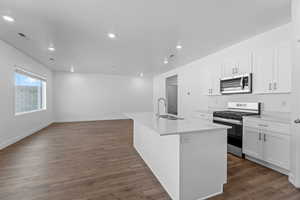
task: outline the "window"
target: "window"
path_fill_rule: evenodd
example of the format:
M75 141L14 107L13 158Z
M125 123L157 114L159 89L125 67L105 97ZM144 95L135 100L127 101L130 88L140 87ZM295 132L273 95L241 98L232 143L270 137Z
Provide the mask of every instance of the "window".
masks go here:
M46 109L46 79L44 78L29 72L19 69L18 68L15 72L15 113L16 115L25 113L30 112L42 110Z

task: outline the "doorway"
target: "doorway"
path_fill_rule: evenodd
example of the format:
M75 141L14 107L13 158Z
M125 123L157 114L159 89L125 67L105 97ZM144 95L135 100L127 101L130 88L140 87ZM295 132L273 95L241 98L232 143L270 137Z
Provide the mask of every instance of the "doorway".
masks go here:
M175 115L179 114L178 113L178 75L173 75L175 76L167 77L166 80L166 91L167 107L167 113Z

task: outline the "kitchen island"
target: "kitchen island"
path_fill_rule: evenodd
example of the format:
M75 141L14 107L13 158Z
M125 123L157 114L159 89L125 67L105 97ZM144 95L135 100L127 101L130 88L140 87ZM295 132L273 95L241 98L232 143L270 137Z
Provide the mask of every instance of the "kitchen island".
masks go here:
M188 200L205 199L223 193L223 184L225 184L227 179L227 130L229 127L212 123L212 122L195 118L179 120L171 120L156 117L154 113L130 113L125 114L134 121L134 147L173 200Z

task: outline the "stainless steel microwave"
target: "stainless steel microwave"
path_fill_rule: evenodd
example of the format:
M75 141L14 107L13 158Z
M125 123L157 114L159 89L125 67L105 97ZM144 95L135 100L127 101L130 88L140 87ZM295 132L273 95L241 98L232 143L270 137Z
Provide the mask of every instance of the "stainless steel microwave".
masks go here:
M252 93L252 73L248 74L246 74L232 77L224 78L223 77L220 81L220 90L221 94L237 94L248 93Z

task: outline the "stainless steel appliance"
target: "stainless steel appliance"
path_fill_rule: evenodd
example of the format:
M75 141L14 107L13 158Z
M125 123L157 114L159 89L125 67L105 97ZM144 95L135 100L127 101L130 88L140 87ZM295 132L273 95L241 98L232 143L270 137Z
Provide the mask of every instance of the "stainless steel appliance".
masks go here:
M260 115L261 111L261 103L248 103L234 102L230 102L229 101L227 110L223 111L215 111L213 114L213 122L216 123L231 126L231 129L228 129L227 133L228 143L228 152L238 156L240 157L244 157L242 152L243 140L243 116L256 115Z
M235 94L248 93L252 93L252 73L248 74L246 74L232 77L226 78L222 78L220 81L220 90L221 94Z

